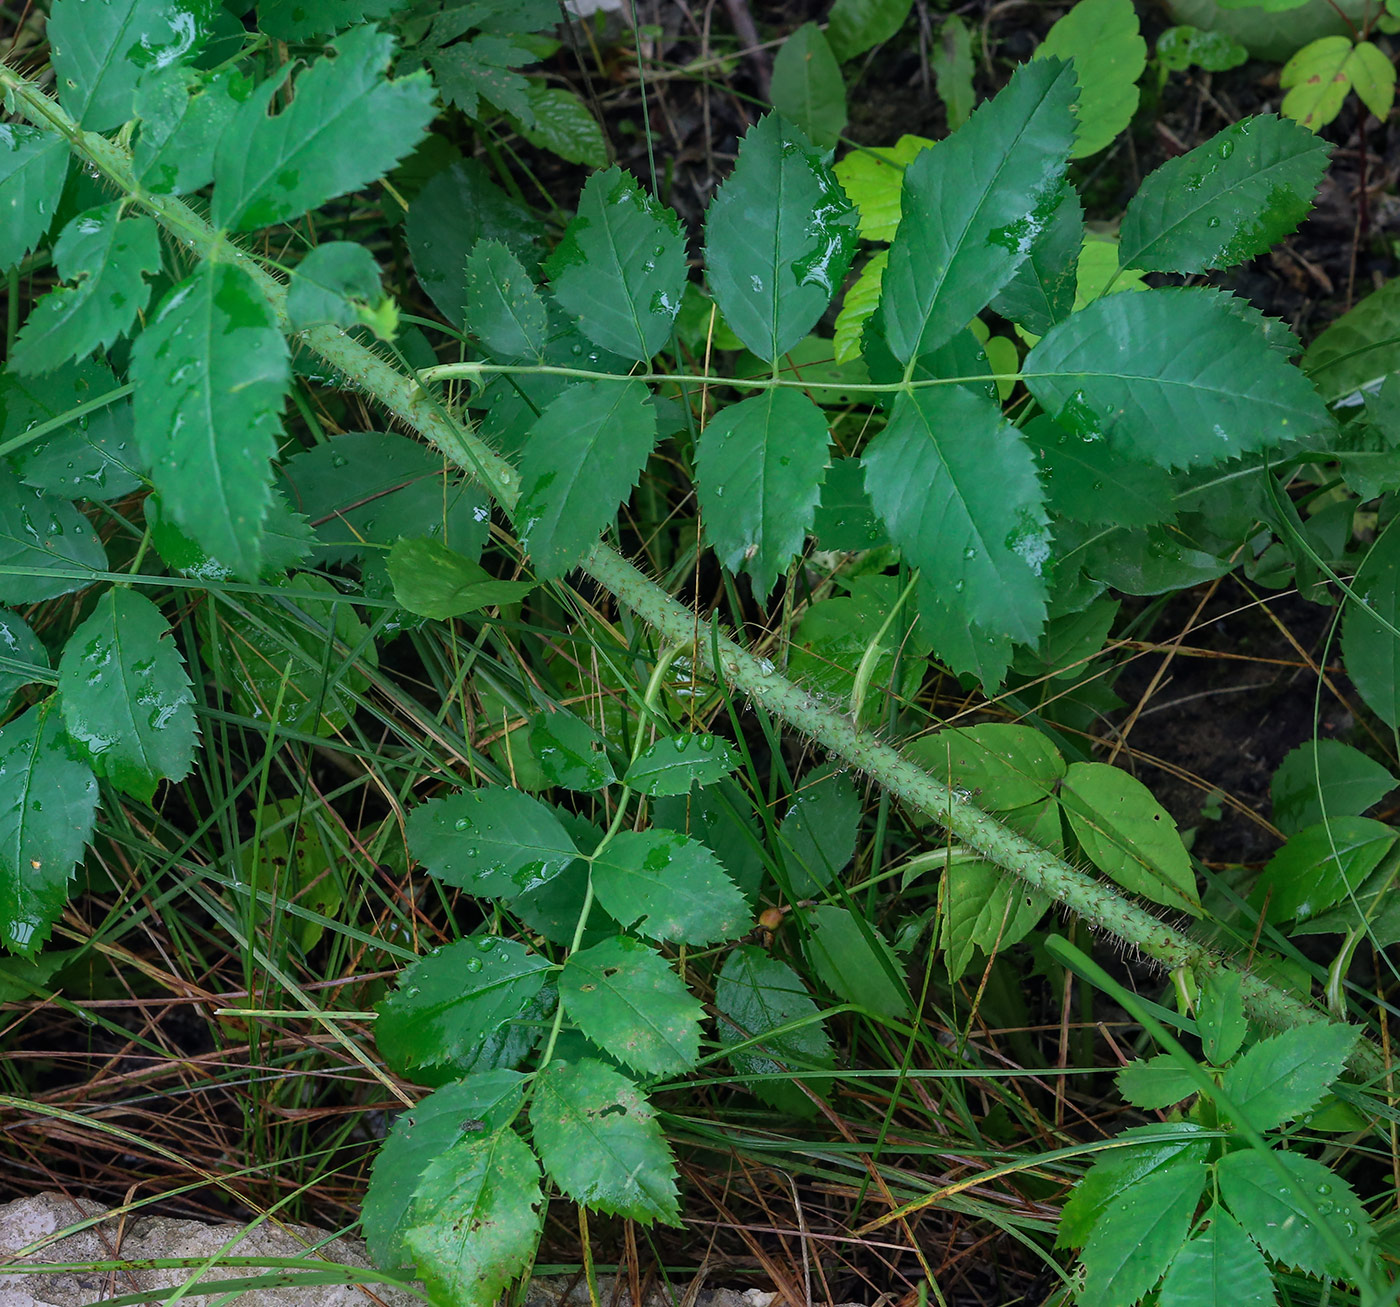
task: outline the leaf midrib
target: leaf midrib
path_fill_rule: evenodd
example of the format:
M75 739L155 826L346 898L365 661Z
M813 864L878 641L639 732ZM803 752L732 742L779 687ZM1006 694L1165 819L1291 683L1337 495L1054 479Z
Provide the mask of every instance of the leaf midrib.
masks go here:
M106 49L105 58L99 54L96 73L89 82L86 95L82 96L81 109L72 115L80 124L91 108L93 101L117 55L118 51L126 48L125 39L131 24L135 21L138 6L134 4L121 21ZM88 41L86 46L90 52L93 47L92 42Z
M1119 257L1120 267L1127 268L1160 243L1211 207L1228 199L1231 195L1252 183L1265 179L1277 169L1283 169L1306 158L1308 151L1283 157L1242 177L1231 185L1221 190L1184 212L1183 216L1168 227L1160 231L1150 240L1140 245L1134 250L1124 251L1120 245Z
M944 286L952 272L957 257L967 244L967 234L998 186L1002 175L1012 165L1012 157L1051 93L1070 66L1063 63L1060 72L1046 87L1038 100L1025 115L1023 121L987 183L975 208L970 212L962 229L958 232L956 241L949 242L945 270L931 287L926 308L921 317L917 336L911 357L917 358L922 351L920 347ZM932 158L935 152L929 149L922 154ZM900 226L904 221L902 202ZM896 241L900 233L896 230Z

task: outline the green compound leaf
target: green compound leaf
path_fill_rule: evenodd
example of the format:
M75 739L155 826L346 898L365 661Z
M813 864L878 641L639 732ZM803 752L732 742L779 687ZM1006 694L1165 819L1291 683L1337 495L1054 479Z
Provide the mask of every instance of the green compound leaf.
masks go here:
M660 1075L689 1070L699 1057L699 1026L704 1011L663 957L641 941L621 935L570 955L559 978L559 993L565 1012L586 1036L623 1063L642 1073Z
M13 267L38 244L50 226L61 197L68 168L69 154L66 141L58 134L23 125L0 124L0 269Z
M717 783L738 767L738 759L728 744L714 735L690 733L658 740L634 760L624 777L624 783L642 793L657 796L686 794L697 782L702 786Z
M1276 1307L1272 1274L1259 1250L1236 1222L1216 1204L1206 1214L1207 1228L1188 1242L1179 1252L1167 1272L1158 1299L1159 1307Z
M1131 0L1080 0L1068 13L1054 24L1035 53L1035 60L1050 57L1073 61L1080 88L1078 111L1079 125L1071 157L1084 158L1105 148L1131 122L1139 101L1137 82L1146 67L1147 46L1140 34L1137 14Z
M1039 676L1049 674L1054 680L1073 682L1082 679L1090 661L1103 650L1121 607L1116 599L1100 597L1079 610L1058 613L1051 617L1042 640L1034 650L1027 650L1017 656L1016 663L1022 674Z
M539 56L506 36L485 33L432 53L430 61L435 77L446 99L460 108L469 117L478 117L482 98L499 109L529 122L533 117L529 95L530 81L514 70L536 62Z
M395 434L370 431L345 433L289 459L281 470L289 501L313 523L319 543L316 556L321 563L346 563L365 555L367 568L383 553L369 546L392 545L401 537L433 536L462 555L478 557L489 533L489 507L483 492L471 482L448 477L442 457L423 444Z
M537 1077L530 1115L536 1145L548 1174L570 1198L593 1209L650 1224L658 1220L669 1225L680 1226L674 1161L650 1105L632 1082L600 1061L587 1058L574 1062L554 1062Z
M1137 270L1121 268L1118 262L1118 240L1086 228L1076 270L1076 292L1074 306L1076 311L1104 295L1139 291L1147 288L1143 281L1144 274Z
M280 584L290 569L304 562L312 552L313 537L310 528L302 517L292 512L281 492L275 489L263 529L263 555L258 578ZM188 576L209 582L229 579L233 573L231 568L210 555L168 518L158 494L146 498L144 507L146 524L150 528L152 545L168 564Z
M1191 1160L1140 1178L1100 1217L1080 1256L1087 1273L1084 1291L1079 1300L1086 1307L1130 1307L1158 1282L1187 1239L1208 1174L1205 1165Z
M394 54L394 39L370 25L350 31L335 42L336 57L324 56L297 78L293 102L274 117L267 116L273 97L284 88L285 78L277 75L258 88L239 108L222 135L216 157L212 220L222 230L243 231L289 221L338 196L358 189L382 177L419 142L436 112L434 90L426 72L419 71L390 82L382 74Z
M484 238L477 242L466 262L467 320L473 333L494 358L504 361L543 361L549 333L547 308L532 279L515 255L502 241Z
M1087 440L1106 437L1119 452L1167 467L1205 466L1270 446L1294 442L1331 428L1331 418L1307 378L1270 345L1256 324L1232 310L1230 296L1206 288L1170 288L1101 297L1050 330L1025 359L1022 371L1028 389L1063 428Z
M1008 811L1039 802L1052 795L1067 771L1064 759L1045 734L1035 728L1012 724L990 723L972 727L947 729L912 742L906 752L940 782L954 789L966 791L973 802L988 811Z
M1340 35L1331 35L1309 42L1297 51L1286 61L1280 76L1280 86L1289 93L1284 96L1283 112L1312 130L1325 126L1337 116L1350 88L1350 78L1347 71L1354 47L1350 38Z
M540 80L528 79L526 90L530 117L520 117L515 124L523 136L533 144L571 162L600 169L607 165L607 148L600 126L586 104L573 91L560 87L548 87Z
M899 959L879 932L846 909L832 905L821 905L810 911L809 918L813 928L805 943L806 956L815 973L831 992L878 1015L897 1020L908 1018L912 1004Z
M728 325L750 351L765 361L775 360L805 338L825 310L850 265L855 245L855 213L828 166L801 133L770 113L745 135L733 173L720 187L706 217L706 269L713 297Z
M1229 267L1262 253L1293 231L1306 216L1327 167L1330 149L1326 142L1292 122L1269 114L1238 121L1185 155L1166 161L1145 180L1124 214L1119 241L1119 265L1146 271L1196 272Z
M1361 697L1377 716L1389 726L1400 724L1400 640L1393 632L1400 628L1400 529L1392 524L1384 530L1366 556L1352 582L1343 625L1342 650L1348 674Z
M1292 928L1289 933L1295 937L1320 934L1346 934L1351 931L1364 932L1368 941L1378 948L1384 948L1400 939L1400 905L1394 893L1396 874L1393 868L1382 864L1337 906L1312 917Z
M654 829L643 832L621 831L593 862L593 885L600 905L624 928L633 928L646 937L693 944L706 944L733 938L748 928L752 917L743 896L709 848L671 830Z
M886 720L891 697L915 694L929 649L919 626L916 608L897 577L866 573L850 577L850 595L819 599L807 605L792 637L789 659L789 676L830 703L845 702L867 727ZM854 468L840 473L853 493L849 528L858 550L885 545L884 530L876 523L864 492L863 477L857 460L841 460ZM834 527L830 536L844 538L847 526ZM812 868L825 868L829 859L820 855ZM824 505L834 519L844 510ZM823 525L821 512L815 527L820 534ZM830 544L830 548L847 549L847 545ZM819 535L824 546L832 537ZM830 475L823 495L830 489ZM811 897L814 891L796 897Z
M349 328L362 321L360 307L373 308L384 300L379 267L369 250L354 242L329 241L317 245L294 270L287 293L286 310L292 329L299 330L322 322Z
M528 551L540 580L558 579L584 558L640 476L656 440L656 413L643 382L597 382L571 385L546 408L530 430L521 466L521 499L516 514L522 547Z
M794 900L819 896L853 859L858 838L861 809L860 797L849 777L838 772L805 777L798 792L793 798L779 828L778 842L788 877L786 888Z
M1020 67L1004 90L976 110L961 129L912 161L904 175L901 223L892 243L876 320L898 362L905 364L944 345L1008 283L1060 203L1061 185L1073 135L1074 73L1069 65L1049 59Z
M1117 1073L1115 1080L1119 1093L1127 1102L1146 1110L1157 1110L1170 1107L1199 1093L1200 1089L1191 1075L1169 1054L1160 1054L1148 1059L1130 1062Z
M379 20L389 17L398 9L406 7L405 0L260 0L258 7L258 25L260 30L280 41L303 42L311 38L331 36L356 23Z
M465 1080L442 1087L399 1114L377 1155L362 1211L362 1227L374 1263L386 1269L399 1268L411 1259L403 1243L405 1223L424 1170L453 1145L484 1126L493 1131L510 1124L521 1103L525 1076L513 1071L501 1070L471 1076Z
M1230 1153L1219 1162L1217 1171L1221 1195L1235 1218L1255 1242L1281 1263L1312 1275L1345 1276L1345 1270L1321 1230L1299 1204L1299 1194L1307 1194L1337 1238L1361 1259L1374 1231L1355 1192L1347 1182L1319 1162L1295 1153L1275 1149L1271 1155L1287 1172L1292 1184L1283 1184L1267 1157L1251 1150Z
M1154 52L1159 67L1170 72L1184 71L1194 65L1210 72L1227 71L1246 62L1250 56L1248 50L1222 32L1205 30L1189 25L1180 25L1166 29L1157 39Z
M1026 258L992 302L994 309L1030 333L1042 335L1072 312L1075 306L1078 267L1084 241L1083 206L1077 191L1067 182L1051 217L1032 242Z
M434 950L400 973L396 990L376 1005L375 1041L382 1056L396 1073L409 1077L419 1068L470 1063L481 1047L499 1028L519 1017L542 988L551 963L518 943L491 935L478 935Z
M1274 775L1271 785L1274 824L1287 836L1328 818L1361 815L1391 792L1400 783L1385 766L1352 747L1334 739L1315 739L1298 746L1286 756Z
M500 581L475 562L449 548L433 537L401 538L389 550L388 569L395 600L409 612L436 620L446 620L492 607L517 602L536 587L533 582Z
M1340 1075L1359 1035L1355 1028L1340 1024L1315 1024L1292 1028L1254 1045L1226 1072L1221 1086L1250 1126L1262 1133L1273 1129L1313 1108L1333 1081Z
M1076 762L1069 767L1060 790L1061 805L1086 855L1116 883L1133 893L1196 916L1201 915L1200 901L1190 857L1172 820L1144 784L1121 769L1107 764Z
M27 604L80 590L92 582L83 573L107 569L106 553L87 519L72 504L22 484L11 470L0 466L0 565L23 571L0 576L0 603ZM66 571L78 573L70 577L61 574Z
M764 871L761 838L756 820L751 815L743 792L735 782L727 780L696 793L659 799L651 805L654 821L681 830L704 842L716 855L750 904L756 902Z
M56 975L67 966L78 959L79 954L77 949L58 950L47 949L34 961L13 957L0 957L0 1002L19 1002L34 997L47 1000Z
M546 265L557 301L577 319L584 333L596 344L628 359L646 363L669 339L686 280L685 243L676 214L642 191L632 175L616 167L591 175L584 187L576 214Z
M561 874L537 889L518 896L510 901L510 911L513 917L551 943L568 947L572 944L588 887L589 869L586 862L578 860ZM583 943L590 944L612 931L600 914L585 932ZM589 826L586 839L583 828L578 831L579 841L595 845L602 833ZM551 1015L556 1005L551 1003Z
M1395 67L1387 53L1373 42L1364 41L1357 44L1348 67L1352 86L1358 97L1376 118L1384 124L1394 106L1397 76Z
M31 956L47 941L51 927L67 902L69 880L91 834L98 800L98 784L90 768L76 758L63 730L57 696L52 696L0 728L0 941L12 951Z
M1382 822L1363 817L1334 817L1304 829L1291 837L1268 863L1251 896L1251 903L1264 907L1270 922L1307 921L1356 891L1396 843L1397 831Z
M157 226L149 217L121 218L121 203L113 203L81 214L65 227L54 245L54 260L61 280L78 284L57 288L39 300L16 341L10 364L18 373L34 373L52 370L70 359L81 359L100 347L108 347L127 330L146 305L151 290L144 277L158 272L162 263Z
M1106 441L1087 441L1067 431L1042 413L1022 428L1040 466L1049 509L1070 521L1132 528L1150 526L1171 520L1176 514L1175 487L1169 470L1125 455Z
M535 1253L543 1222L539 1164L530 1148L511 1129L503 1127L484 1137L461 1140L427 1165L418 1184L403 1232L403 1246L412 1257L423 1281L441 1300L466 1307L490 1307L513 1278L525 1271Z
M434 876L480 897L512 898L550 880L581 855L550 807L515 789L493 787L467 791L420 805L409 814L406 827L410 853Z
M1388 57L1371 42L1354 43L1349 36L1324 36L1302 47L1285 64L1280 75L1280 87L1286 91L1281 107L1282 113L1312 131L1318 131L1337 117L1349 91L1354 88L1365 105L1384 120L1393 102L1396 73Z
M1196 1017L1206 1060L1218 1066L1232 1058L1242 1045L1248 1032L1248 1026L1243 1007L1242 978L1238 973L1217 970L1209 974L1201 988Z
M198 50L213 15L209 0L109 0L91 5L84 0L53 0L47 31L60 104L87 130L105 132L125 124L133 116L133 99L139 79L147 69L168 67Z
M943 919L940 942L948 975L954 982L966 973L977 948L989 959L1024 939L1042 918L1053 900L996 865L976 858L956 858L949 860L940 897ZM1006 817L1007 823L1043 847L1062 852L1063 841L1058 804L1048 800L1013 811Z
M39 674L49 671L50 663L48 652L30 628L19 615L0 609L0 703L0 714L7 713L18 690L34 682Z
M865 51L894 37L903 25L912 7L912 0L835 0L828 15L827 37L837 58L844 61L854 58Z
M409 206L403 229L420 283L444 316L455 325L461 326L466 318L466 289L463 272L468 256L481 238L499 239L527 265L533 263L533 248L543 229L531 210L506 195L492 180L484 166L475 159L460 160L431 179Z
M1132 532L1105 534L1091 546L1085 564L1085 575L1130 594L1153 595L1186 588L1226 574L1231 570L1231 559L1190 547L1187 535L1168 528L1156 527Z
M188 194L212 182L217 143L241 102L247 98L252 83L235 69L203 75L179 63L149 70L142 77L136 89L134 112L141 123L133 151L133 174L153 193Z
M966 22L956 14L950 14L941 25L936 43L928 58L934 74L937 92L944 105L950 131L963 126L975 106L976 97L973 79L976 68L973 57L972 34Z
M861 356L865 326L876 310L880 296L883 273L888 261L888 251L882 249L866 263L854 283L847 289L833 326L833 345L834 361L839 365L847 364Z
M166 295L150 324L132 348L136 440L171 517L209 553L244 577L256 579L261 555L260 531L271 497L271 464L281 433L280 414L290 377L288 346L265 299L247 273L233 264L205 261L193 275Z
M935 144L926 137L905 134L891 147L874 147L851 150L832 168L836 178L857 209L859 234L867 240L888 242L894 238L901 216L901 200L906 168L920 154Z
M325 578L302 573L291 583L282 578L274 582L275 592L265 596L216 600L211 595L198 613L204 639L216 642L235 710L255 720L276 716L281 728L326 737L343 730L355 712L356 696L363 695L370 684L363 668L377 666L376 649L350 602ZM207 560L194 574L215 577L226 574L216 561Z
M835 146L848 120L845 85L838 62L820 27L810 22L799 26L784 42L773 63L770 96L774 108L802 131L814 145L828 150Z
M947 870L946 906L940 942L949 976L954 982L966 974L976 948L989 957L1023 940L1037 926L1051 902L1050 897L1025 886L1019 879L991 863L975 860L953 862Z
M993 401L965 387L948 385L898 393L885 430L871 442L863 458L872 505L912 566L922 570L921 599L936 577L940 601L968 623L1032 644L1040 635L1048 589L1040 571L1051 549L1042 493L1029 449Z
M70 635L59 664L59 688L64 724L79 754L85 756L96 773L143 802L149 802L160 780L180 780L191 771L197 733L190 680L169 626L154 603L129 588L112 587L101 596L90 616Z
M539 763L542 774L548 783L581 792L592 792L611 784L617 779L606 751L606 742L601 735L580 718L566 711L558 710L541 714L535 718L530 731L530 748Z
M1395 278L1361 301L1314 340L1303 356L1302 366L1328 402L1350 396L1363 387L1371 386L1400 369L1400 278Z
M1124 1195L1133 1191L1140 1182L1159 1174L1194 1175L1209 1153L1212 1141L1200 1125L1188 1122L1136 1126L1115 1136L1112 1147L1101 1152L1071 1195L1062 1212L1056 1246L1060 1248L1082 1248L1104 1215L1118 1206Z
M753 1077L749 1087L766 1103L794 1115L815 1115L815 1109L807 1094L792 1081L790 1072L830 1068L834 1055L818 1009L798 975L789 966L755 945L743 945L731 951L716 982L717 1036L738 1075ZM829 1092L830 1080L823 1076L804 1080L802 1084L819 1098Z
M960 612L955 612L925 585L920 591L918 608L920 629L936 659L955 674L976 676L990 696L1001 686L1012 663L1015 641L1007 635L1001 635L967 622Z
M804 541L814 519L829 452L829 434L824 413L805 394L793 389L771 389L723 409L707 423L697 442L696 460L700 506L707 530L723 563L732 572L749 571L757 598L764 599Z
M41 423L54 425L50 435L25 442L10 455L9 462L26 484L67 499L109 500L129 493L142 484L132 430L131 401L121 398L74 417L75 410L114 392L119 384L107 363L91 359L64 365L42 377L22 378L10 372L0 373L0 443L20 437Z

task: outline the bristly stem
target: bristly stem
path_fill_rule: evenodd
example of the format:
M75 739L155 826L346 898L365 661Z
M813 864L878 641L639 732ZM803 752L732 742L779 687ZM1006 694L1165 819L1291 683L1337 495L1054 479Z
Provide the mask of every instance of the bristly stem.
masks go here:
M421 381L471 380L499 375L539 375L581 380L621 383L638 381L649 384L723 385L739 389L796 389L810 391L837 390L844 394L886 395L929 388L997 382L1017 382L1023 379L1021 372L972 374L950 377L907 379L886 383L823 380L781 375L776 364L770 376L741 377L682 372L650 373L638 372L624 373L549 364L509 364L480 361L465 361L436 365L419 371Z
M849 717L824 704L733 641L717 633L694 651L712 673L945 827L967 847L1055 899L1092 925L1169 970L1188 967L1198 975L1231 968L1229 963L1103 881L1081 871L1020 835L954 792L891 747L858 728ZM300 332L300 339L369 396L433 444L453 463L479 479L508 515L513 513L520 496L518 473L470 428L447 412L431 389L336 328L323 325ZM146 193L133 176L129 154L115 142L83 130L33 82L0 65L0 83L29 121L65 136L74 152L152 214L175 238L197 255L237 263L261 290L283 330L292 331L285 312L285 286L180 199ZM695 641L697 616L607 545L599 542L582 564L585 571L654 629L666 643L690 647ZM1329 1020L1324 1013L1244 970L1241 991L1252 1017L1270 1027L1287 1027ZM1368 1041L1359 1041L1351 1065L1366 1076L1384 1074L1382 1054ZM445 376L448 368L436 368L429 375Z

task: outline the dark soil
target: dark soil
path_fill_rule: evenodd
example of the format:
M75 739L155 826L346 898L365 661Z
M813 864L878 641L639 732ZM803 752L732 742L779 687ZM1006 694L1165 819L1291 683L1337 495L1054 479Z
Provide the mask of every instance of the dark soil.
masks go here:
M1130 663L1114 688L1136 713L1128 739L1133 768L1186 832L1194 830L1193 852L1208 863L1257 863L1267 859L1281 841L1270 827L1269 780L1288 751L1314 737L1349 739L1357 732L1352 708L1325 687L1308 663L1322 666L1325 652L1332 682L1344 695L1349 687L1338 672L1335 639L1326 647L1337 612L1289 594L1269 597L1265 607L1227 577L1196 614L1205 593L1191 590L1172 597L1156 624L1162 632L1187 632L1175 651L1141 654Z

